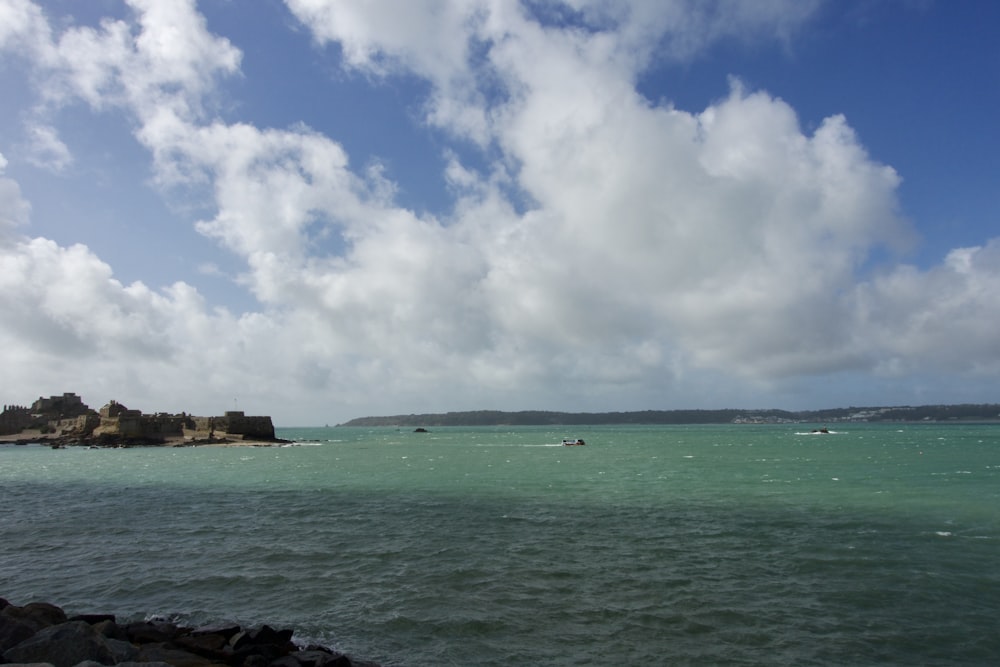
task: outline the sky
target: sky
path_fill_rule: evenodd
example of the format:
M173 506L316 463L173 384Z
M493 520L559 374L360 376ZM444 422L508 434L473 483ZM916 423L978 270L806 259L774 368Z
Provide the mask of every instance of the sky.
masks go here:
M1000 4L989 0L206 0L0 0L0 402L18 405L71 390L96 409L113 399L145 412L270 414L278 426L330 425L361 416L473 410L615 411L706 408L812 408L1000 402L1000 41Z

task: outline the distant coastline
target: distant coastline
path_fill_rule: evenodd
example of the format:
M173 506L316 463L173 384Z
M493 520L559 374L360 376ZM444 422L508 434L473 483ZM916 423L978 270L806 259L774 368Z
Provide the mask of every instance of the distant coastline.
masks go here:
M361 417L336 425L340 427L364 427L515 426L633 424L637 425L668 424L742 424L873 422L1000 422L1000 404L958 404L946 405L835 408L807 411L789 411L777 409L653 410L624 412L580 413L545 411L519 411L509 412L492 410Z

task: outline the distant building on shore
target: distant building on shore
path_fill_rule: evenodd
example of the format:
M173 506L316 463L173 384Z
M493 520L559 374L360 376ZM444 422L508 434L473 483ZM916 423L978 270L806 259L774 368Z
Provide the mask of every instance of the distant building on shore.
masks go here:
M69 392L59 396L41 397L29 407L17 405L5 405L0 417L0 435L13 435L29 430L37 430L46 435L87 438L131 438L153 441L184 437L226 437L249 440L253 439L268 440L276 439L271 416L247 416L241 411L230 411L221 416L197 417L184 413L178 414L159 413L147 414L129 408L115 400L111 400L97 412L88 407L77 394Z

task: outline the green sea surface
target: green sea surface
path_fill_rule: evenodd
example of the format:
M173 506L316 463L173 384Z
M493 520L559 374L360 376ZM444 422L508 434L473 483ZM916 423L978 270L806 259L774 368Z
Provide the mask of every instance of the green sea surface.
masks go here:
M129 619L154 613L192 624L227 619L294 627L298 641L317 641L388 666L442 665L984 665L1000 663L1000 511L1000 426L960 424L842 424L827 436L810 433L817 425L650 426L442 428L419 434L410 429L318 428L277 430L297 446L101 449L0 446L0 595L15 604L47 599L75 612L110 612ZM585 447L563 447L562 437L584 437Z

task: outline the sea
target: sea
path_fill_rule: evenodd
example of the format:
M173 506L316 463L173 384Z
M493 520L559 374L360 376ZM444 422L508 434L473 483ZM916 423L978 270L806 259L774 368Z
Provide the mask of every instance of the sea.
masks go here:
M742 665L791 666L896 665L1000 665L1000 424L829 424L830 434L815 434L807 424L650 426L429 428L278 428L291 446L94 449L0 445L0 595L16 605L38 600L57 603L69 613L115 613L121 622L157 616L192 626L224 621L294 628L296 642L321 644L388 667L549 665ZM585 446L562 446L563 437L584 438Z

